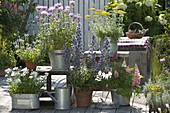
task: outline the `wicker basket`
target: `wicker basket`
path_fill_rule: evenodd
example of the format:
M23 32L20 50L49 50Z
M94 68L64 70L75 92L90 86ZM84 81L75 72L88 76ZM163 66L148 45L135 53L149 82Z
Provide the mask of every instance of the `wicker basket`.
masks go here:
M138 39L142 38L145 34L146 32L137 33L131 30L131 26L135 24L139 25L141 27L141 31L144 29L142 25L138 22L134 22L130 24L128 28L128 32L126 32L126 36L131 39Z

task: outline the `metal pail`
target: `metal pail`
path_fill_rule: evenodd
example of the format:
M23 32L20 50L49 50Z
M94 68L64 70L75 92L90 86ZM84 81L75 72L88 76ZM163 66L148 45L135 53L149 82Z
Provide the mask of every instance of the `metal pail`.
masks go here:
M66 87L62 88L55 88L56 94L55 92L54 96L56 99L55 105L55 109L70 109L71 106L70 101L70 87Z

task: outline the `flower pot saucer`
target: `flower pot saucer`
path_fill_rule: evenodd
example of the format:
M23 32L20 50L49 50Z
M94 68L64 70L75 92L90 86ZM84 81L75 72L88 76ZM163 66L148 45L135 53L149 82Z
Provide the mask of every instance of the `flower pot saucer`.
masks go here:
M96 108L103 109L114 109L119 108L119 104L109 103L104 102L99 102L101 103L97 103L95 106Z

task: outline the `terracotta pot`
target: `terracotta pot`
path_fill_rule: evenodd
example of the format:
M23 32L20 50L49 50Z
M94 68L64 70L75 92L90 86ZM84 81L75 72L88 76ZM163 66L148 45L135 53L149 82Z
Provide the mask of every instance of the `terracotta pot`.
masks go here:
M0 69L0 76L4 76L6 73L5 74L5 69Z
M87 107L91 105L92 99L92 94L93 90L92 89L88 89L86 90L82 90L75 93L76 97L77 106L80 107Z
M31 70L35 70L37 65L37 63L33 63L28 61L25 62L27 68Z

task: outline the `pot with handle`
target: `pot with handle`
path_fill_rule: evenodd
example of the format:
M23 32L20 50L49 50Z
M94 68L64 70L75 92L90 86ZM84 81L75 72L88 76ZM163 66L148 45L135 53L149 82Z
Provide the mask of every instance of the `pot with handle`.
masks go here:
M58 86L61 82L62 81L66 79L64 78L65 79L61 79L57 84L55 87L53 92L44 91L52 98L53 102L54 100L55 105L55 109L62 109L62 110L66 109L70 109L72 104L73 104L74 98L74 89L72 84L71 83L71 88L70 87L64 87L64 84L62 87L58 87ZM70 90L70 88L71 89L71 93ZM54 96L52 95L53 93L54 95Z

